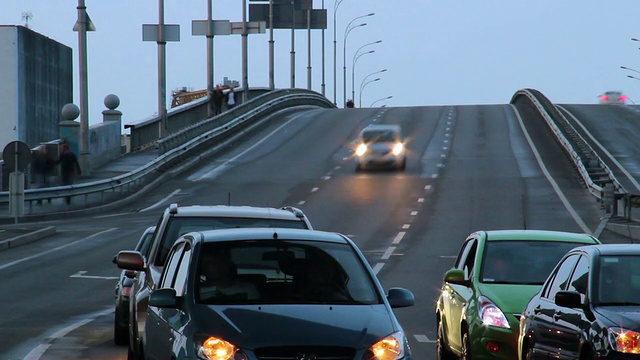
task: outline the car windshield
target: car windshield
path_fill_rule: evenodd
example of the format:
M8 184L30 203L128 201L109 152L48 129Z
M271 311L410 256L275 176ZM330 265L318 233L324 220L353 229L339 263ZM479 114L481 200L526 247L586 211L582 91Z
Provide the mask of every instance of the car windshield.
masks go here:
M397 141L399 137L397 133L393 131L389 130L368 130L363 132L362 137L363 142L367 143L384 142L393 142Z
M486 283L542 285L551 271L564 255L571 249L584 244L570 242L550 241L491 241L486 243L481 268L481 282Z
M640 299L637 294L640 294L640 256L634 255L626 255L624 256L601 256L594 294L592 295L594 304L602 306L636 305L640 305Z
M253 241L209 243L203 246L199 260L195 287L198 298L197 302L207 304L241 304L250 303L273 304L364 304L369 305L383 303L372 278L361 260L349 245L319 242L279 241Z
M248 218L226 217L172 217L168 222L166 231L164 232L159 252L155 260L155 266L163 266L170 250L177 239L184 234L194 231L199 231L223 229L236 228L261 228L265 227L272 228L286 228L307 229L306 223L300 219L292 220L268 218Z

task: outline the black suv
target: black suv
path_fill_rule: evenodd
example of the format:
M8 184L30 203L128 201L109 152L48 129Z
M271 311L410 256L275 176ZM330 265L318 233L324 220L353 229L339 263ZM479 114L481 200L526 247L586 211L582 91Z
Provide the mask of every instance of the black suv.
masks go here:
M208 206L180 206L174 203L168 207L158 221L151 243L145 254L135 251L120 251L117 256L116 263L121 269L137 271L137 276L131 290L130 300L129 343L129 350L128 359L139 359L139 353L141 334L145 324L150 292L156 288L168 254L177 239L181 236L192 231L198 231L237 228L282 228L313 229L306 216L300 209L290 206L279 208L265 207L216 205Z

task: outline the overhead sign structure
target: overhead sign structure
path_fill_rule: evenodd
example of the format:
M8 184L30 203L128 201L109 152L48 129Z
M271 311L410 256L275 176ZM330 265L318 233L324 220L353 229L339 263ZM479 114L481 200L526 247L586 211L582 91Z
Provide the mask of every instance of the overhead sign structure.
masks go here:
M273 4L273 29L292 29L292 20L295 29L327 29L327 9L306 9L294 11L291 5L279 5ZM249 21L262 21L269 22L269 4L250 4L249 9ZM308 21L308 13L311 17L310 25Z

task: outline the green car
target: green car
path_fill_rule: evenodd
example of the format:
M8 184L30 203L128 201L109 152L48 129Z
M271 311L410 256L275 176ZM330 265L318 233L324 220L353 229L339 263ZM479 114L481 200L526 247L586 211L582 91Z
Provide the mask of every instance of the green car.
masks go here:
M601 243L591 235L557 231L537 230L495 230L493 231L477 231L468 236L462 246L453 268L446 272L436 306L437 334L437 359L506 359L510 360L517 359L517 345L519 325L519 319L528 302L540 289L546 279L561 258L571 249L578 246Z

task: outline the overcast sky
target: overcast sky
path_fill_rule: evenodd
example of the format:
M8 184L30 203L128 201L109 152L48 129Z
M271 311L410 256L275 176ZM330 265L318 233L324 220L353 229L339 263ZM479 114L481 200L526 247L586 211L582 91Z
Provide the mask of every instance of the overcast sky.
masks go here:
M555 103L597 104L597 95L609 90L618 90L627 93L631 100L640 104L640 80L630 79L627 75L640 77L640 73L623 70L620 65L640 70L640 43L630 40L640 36L640 2L636 0L603 1L589 0L471 0L446 1L418 0L325 0L328 27L325 31L324 72L325 96L341 105L343 97L343 47L347 25L367 24L349 30L346 43L347 98L351 98L352 68L355 68L354 84L356 105L394 106L506 104L517 90L530 87L539 90ZM158 55L156 42L142 42L142 24L158 24L158 0L85 0L87 11L97 31L88 33L89 122L93 124L101 121L104 96L114 93L120 97L124 124L151 117L158 110ZM167 106L171 106L171 91L185 86L191 90L207 89L206 37L191 35L191 20L206 20L208 0L165 0L165 24L180 24L180 42L167 43ZM24 25L23 13L30 13L29 28L72 48L74 52L74 102L79 105L78 34L72 30L77 18L77 0L1 0L0 25ZM221 83L224 77L242 81L241 35L214 37L214 83ZM268 64L269 30L263 34L249 35L248 83L251 88L269 86ZM275 30L275 88L288 88L291 83L291 30ZM307 88L307 30L296 30L295 36L296 87ZM313 30L312 35L312 89L322 93L322 30ZM242 0L213 0L213 20L242 21ZM340 2L336 16L337 62L337 95L334 97L334 10L336 2ZM314 9L323 8L322 0L314 0ZM370 12L374 15L351 21ZM361 54L353 67L353 58Z

